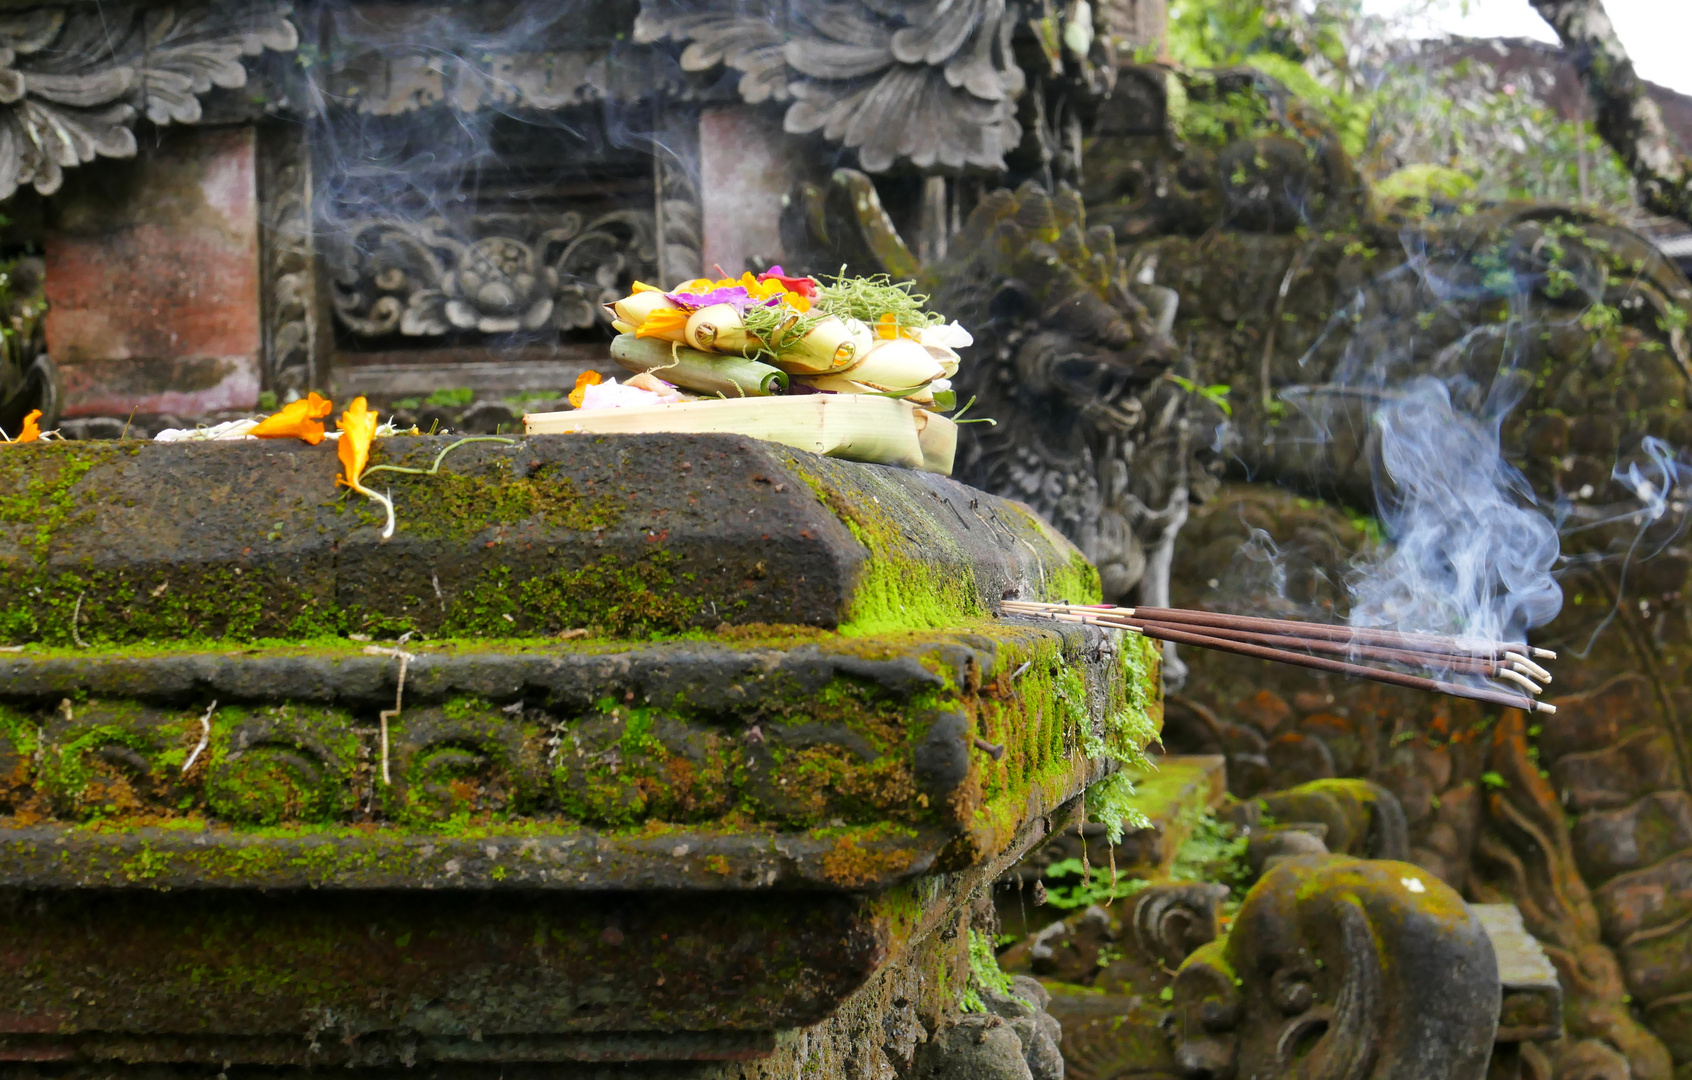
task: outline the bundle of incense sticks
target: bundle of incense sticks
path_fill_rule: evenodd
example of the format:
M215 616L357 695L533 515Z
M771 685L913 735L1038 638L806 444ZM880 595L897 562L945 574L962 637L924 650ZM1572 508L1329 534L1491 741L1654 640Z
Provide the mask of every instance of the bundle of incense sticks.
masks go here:
M1168 608L1085 605L1008 600L1002 603L1005 613L1128 629L1156 639L1238 654L1536 712L1555 713L1556 707L1535 698L1553 678L1536 660L1557 658L1553 651L1510 643ZM1409 673L1358 661L1373 661L1495 680L1495 685L1472 685Z

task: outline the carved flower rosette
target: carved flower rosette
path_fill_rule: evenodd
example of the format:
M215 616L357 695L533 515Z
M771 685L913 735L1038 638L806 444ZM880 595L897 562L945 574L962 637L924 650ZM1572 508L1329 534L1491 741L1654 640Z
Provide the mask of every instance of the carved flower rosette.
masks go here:
M372 219L349 224L329 251L335 313L342 326L360 339L393 336L430 338L461 334L490 335L572 333L591 329L602 321L601 308L626 293L635 279L656 274L657 244L651 213L621 209L590 219L574 211L552 215L483 214L457 225L437 216L420 220Z

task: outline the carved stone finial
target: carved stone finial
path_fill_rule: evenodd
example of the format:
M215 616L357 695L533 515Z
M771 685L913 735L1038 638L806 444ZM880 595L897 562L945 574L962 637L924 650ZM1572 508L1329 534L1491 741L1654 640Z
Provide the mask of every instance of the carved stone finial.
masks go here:
M137 153L133 125L142 115L156 125L199 123L202 97L214 89L245 86L248 74L241 60L267 50L292 51L299 43L287 0L258 0L249 4L188 3L160 5L46 6L0 16L0 200L26 183L49 195L62 185L64 169L87 163L97 156L128 158Z
M1408 863L1319 855L1284 860L1249 892L1228 937L1200 948L1181 967L1173 984L1174 1007L1162 1022L1182 1072L1190 1077L1218 1080L1250 1075L1262 1080L1296 1076L1306 1080L1479 1080L1486 1072L1497 1026L1501 986L1497 962L1485 930L1457 893L1427 872Z

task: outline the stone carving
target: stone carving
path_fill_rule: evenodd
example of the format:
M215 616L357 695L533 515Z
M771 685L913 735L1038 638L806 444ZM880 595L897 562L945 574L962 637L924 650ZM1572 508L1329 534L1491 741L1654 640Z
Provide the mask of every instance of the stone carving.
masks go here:
M1091 906L1047 927L1008 950L999 960L1006 971L1029 969L1045 980L1087 988L1088 993L1061 993L1046 1007L1063 1028L1063 1055L1069 1080L1115 1080L1124 1076L1177 1077L1176 1063L1157 1028L1163 1009L1160 997L1177 968L1192 952L1217 938L1220 908L1230 889L1215 883L1163 881L1147 885L1133 897L1105 907Z
M218 737L219 748L202 753L190 773L202 772L207 806L214 816L230 822L265 825L339 819L351 814L358 804L352 776L361 747L351 714L337 710L293 707L274 707L249 711L227 708L215 716L219 724L232 729Z
M60 188L64 169L91 162L96 156L130 158L138 150L132 126L141 115L156 125L197 123L201 117L200 97L217 88L240 88L248 79L243 60L267 50L292 51L299 42L286 0L261 0L251 4L184 3L160 5L47 6L9 13L0 19L0 200L27 183L46 195Z
M1177 968L1194 950L1216 939L1220 906L1231 890L1225 885L1201 882L1170 882L1147 887L1136 900L1133 911L1133 930L1134 940L1144 958L1168 969Z
M331 63L324 74L325 91L358 114L390 117L441 106L462 113L524 109L554 111L610 100L632 102L661 89L681 89L673 71L666 73L640 55L605 47L543 49L518 51L476 49L463 56L444 53L431 42L391 44L369 51L358 49L356 40L346 56ZM556 23L528 28L540 32L559 29Z
M940 1027L915 1054L909 1080L1048 1080L1064 1080L1065 1063L1058 1046L1064 1035L1058 1022L1046 1011L1052 996L1037 980L1023 976L1014 977L1010 994L982 986L979 993L986 1013L964 1014L953 1023Z
M1415 865L1318 854L1284 861L1250 891L1227 937L1198 949L1180 968L1173 983L1173 1008L1162 1022L1181 1071L1188 1077L1227 1080L1237 1075L1264 1078L1296 1076L1310 1080L1477 1080L1485 1075L1497 1027L1501 985L1493 949L1481 924L1453 890Z
M260 146L260 191L263 246L261 252L265 385L275 391L301 393L321 383L322 372L319 354L319 303L317 297L318 272L312 237L312 211L311 166L300 127L280 124L277 130L264 132Z
M953 314L976 334L972 357L956 379L960 403L975 397L974 415L994 418L998 425L966 425L959 449L957 474L971 484L1027 501L1076 544L1099 568L1106 599L1121 600L1137 587L1141 603L1166 604L1174 538L1187 514L1192 454L1189 395L1164 376L1175 364L1177 350L1124 278L1109 229L1088 229L1079 197L1065 186L1052 196L1029 183L1019 190L989 193L954 242L955 257L924 272L937 309ZM1179 682L1178 666L1165 668L1166 679Z
M602 320L601 306L627 293L634 279L656 276L658 249L653 213L625 208L588 219L573 210L550 216L489 213L475 216L462 231L442 219L376 219L353 223L329 254L334 308L340 324L359 337L374 338L397 333L410 337L439 337L458 332L497 334L530 331L569 332L590 329Z
M863 169L881 173L903 160L920 167L1006 169L1005 155L1023 139L1015 102L1027 81L1011 50L1011 34L1023 11L1017 0L928 0L910 5L877 0L843 3L716 0L646 0L634 27L637 41L685 41L680 63L685 71L703 72L723 64L741 73L739 91L745 102L788 101L784 127L791 134L815 133L857 151Z
M1597 848L1589 829L1571 836L1566 810L1583 805L1575 798L1566 808L1530 753L1526 724L1520 713L1506 712L1494 735L1487 764L1505 783L1487 795L1487 826L1478 838L1476 896L1488 900L1512 900L1521 910L1524 924L1538 938L1557 971L1569 1003L1567 1037L1552 1049L1550 1057L1558 1075L1632 1077L1641 1080L1665 1080L1672 1072L1671 1051L1687 1052L1683 1034L1660 1005L1678 1006L1670 990L1685 978L1686 954L1680 942L1660 940L1678 928L1665 919L1660 932L1644 932L1617 912L1647 912L1665 891L1657 882L1637 880L1641 875L1616 875L1613 864L1584 879L1578 862ZM1561 709L1547 746L1552 754L1602 745L1615 732L1604 727L1633 714L1638 702L1612 687L1611 692L1573 703L1567 715ZM1647 827L1638 838L1626 836L1627 868L1670 865L1687 857L1672 855L1674 829ZM1637 945L1654 937L1670 947L1657 957L1639 955ZM1629 990L1645 999L1644 1017L1656 1034L1645 1029L1628 1003ZM1595 816L1588 813L1575 828L1590 824ZM1628 896L1628 884L1635 886L1640 901Z
M448 709L428 707L403 714L395 723L390 773L393 783L380 791L384 809L395 819L418 826L445 821L456 815L505 815L531 812L545 786L542 771L543 749L534 726L510 723L511 715L486 705Z

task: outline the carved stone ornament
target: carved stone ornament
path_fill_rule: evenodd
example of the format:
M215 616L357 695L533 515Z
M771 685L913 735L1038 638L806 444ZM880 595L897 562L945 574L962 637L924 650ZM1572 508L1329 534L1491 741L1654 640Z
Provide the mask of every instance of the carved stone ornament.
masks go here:
M687 43L680 60L684 71L707 71L721 64L740 72L739 93L746 102L789 101L784 127L790 134L820 133L857 151L864 170L883 173L902 160L920 167L1005 169L1004 155L1022 140L1014 105L1026 82L1012 55L1010 40L1019 9L1005 0L929 0L899 4L886 0L764 0L644 0L634 33L641 43L669 39Z
M248 80L242 57L296 49L299 37L289 18L290 4L278 0L239 4L98 5L50 6L0 14L0 200L26 183L49 195L61 186L64 169L91 162L96 156L126 158L137 152L133 126L140 115L157 125L198 123L202 115L199 98L215 88L239 88Z
M1162 1023L1182 1075L1213 1080L1297 1078L1309 1080L1478 1080L1485 1075L1497 1028L1501 983L1494 950L1480 922L1450 887L1411 863L1312 854L1282 861L1249 892L1228 935L1197 950L1182 964L1172 985L1173 1007Z
M635 279L656 276L658 251L653 213L630 209L610 212L589 220L574 211L548 216L489 213L472 218L467 229L457 230L438 217L419 221L376 219L352 223L327 259L333 273L333 302L338 322L357 336L371 338L397 333L410 337L437 337L459 332L493 334L552 329L565 332L592 328L601 318L600 307L621 297Z

